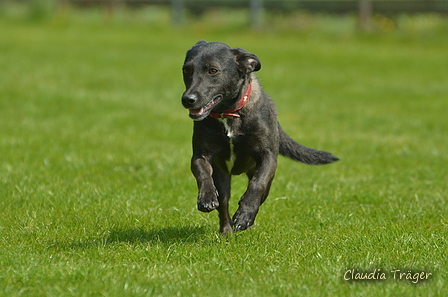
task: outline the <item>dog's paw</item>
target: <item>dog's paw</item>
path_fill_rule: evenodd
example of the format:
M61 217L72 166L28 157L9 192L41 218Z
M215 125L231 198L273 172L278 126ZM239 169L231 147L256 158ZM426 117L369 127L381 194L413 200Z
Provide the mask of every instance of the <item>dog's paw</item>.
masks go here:
M219 206L218 198L218 194L216 190L207 193L199 194L198 199L198 210L202 211L203 212L210 212L218 208Z
M247 229L253 225L256 217L257 211L245 211L240 208L239 208L233 217L233 223L235 231L242 231Z

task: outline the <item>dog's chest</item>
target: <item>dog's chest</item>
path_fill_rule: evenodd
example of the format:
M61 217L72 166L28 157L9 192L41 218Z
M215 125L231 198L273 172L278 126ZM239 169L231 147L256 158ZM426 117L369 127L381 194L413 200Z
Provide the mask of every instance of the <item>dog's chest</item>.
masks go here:
M245 134L242 131L241 123L239 120L229 119L219 119L222 125L224 136L226 139L227 146L222 148L222 150L216 155L214 160L223 172L234 175L238 175L247 171L255 166L255 160L251 157L250 150L250 146Z
M232 172L232 170L235 164L236 158L235 150L234 145L233 138L235 135L235 131L234 130L228 122L228 119L220 119L220 120L224 127L225 131L226 134L229 139L229 148L230 152L229 157L226 161L226 164L228 172Z
M232 128L228 121L228 119L219 119L222 124L223 124L225 131L226 135L231 141L234 136L234 128Z

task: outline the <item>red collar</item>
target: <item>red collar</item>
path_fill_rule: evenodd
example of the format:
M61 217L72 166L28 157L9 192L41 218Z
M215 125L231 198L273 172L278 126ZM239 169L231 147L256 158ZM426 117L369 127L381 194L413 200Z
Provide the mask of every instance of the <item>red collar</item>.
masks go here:
M245 106L249 99L251 95L252 91L252 85L250 82L245 93L242 97L242 98L237 101L236 106L235 108L226 110L222 112L212 112L211 111L210 116L214 118L222 118L220 119L229 118L238 118L241 116L237 113L233 113L241 109Z

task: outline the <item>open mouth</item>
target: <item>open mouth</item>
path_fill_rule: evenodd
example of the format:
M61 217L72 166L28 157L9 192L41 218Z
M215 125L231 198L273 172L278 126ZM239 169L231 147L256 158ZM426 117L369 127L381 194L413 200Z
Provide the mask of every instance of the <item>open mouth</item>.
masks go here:
M194 120L198 121L202 120L209 115L214 106L216 106L222 99L222 95L218 95L206 105L203 107L196 109L189 109L189 116Z

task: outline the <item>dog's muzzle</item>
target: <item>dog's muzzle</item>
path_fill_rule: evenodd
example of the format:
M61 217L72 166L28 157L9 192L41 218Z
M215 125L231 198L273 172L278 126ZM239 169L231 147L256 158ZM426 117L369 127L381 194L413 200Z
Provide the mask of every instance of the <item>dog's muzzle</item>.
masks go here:
M192 106L197 101L197 96L196 95L192 95L192 96L183 96L182 98L183 106L189 109L189 115L193 120L198 121L205 119L216 105L221 102L222 98L223 98L222 95L215 96L211 101L204 106L199 108L190 108L187 106ZM191 100L186 103L184 103L184 97L186 101L187 100ZM194 103L192 105L193 100L194 99ZM193 96L196 97L196 98L193 98ZM190 98L191 99L186 99L186 98Z

